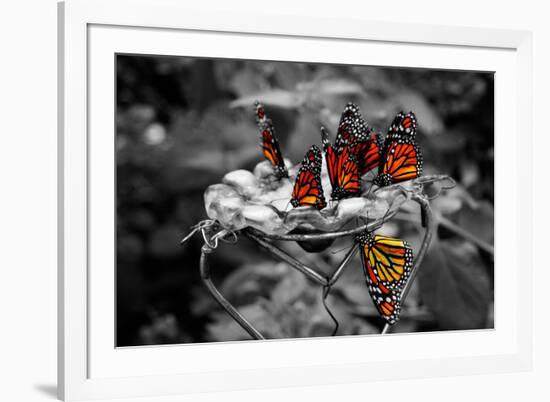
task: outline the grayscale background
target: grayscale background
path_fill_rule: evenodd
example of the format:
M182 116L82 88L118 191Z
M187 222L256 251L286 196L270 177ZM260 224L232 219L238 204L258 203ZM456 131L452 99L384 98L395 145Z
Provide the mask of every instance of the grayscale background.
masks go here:
M493 245L493 169L494 121L493 73L487 73L257 61L118 55L116 59L117 245L116 294L117 346L244 340L250 337L221 310L200 282L198 266L201 243L198 236L181 247L179 241L195 223L206 218L202 200L203 191L229 171L240 168L250 169L262 159L252 103L255 98L265 102L268 115L273 119L283 154L297 164L311 143L320 144L319 125L326 124L334 137L339 115L349 100L358 104L367 123L384 134L396 111L415 111L419 125L418 139L424 155L425 174L449 174L459 185L432 203L438 222L437 235L407 299L395 332L479 329L493 327L493 256L479 244ZM321 304L320 289L292 269L267 255L242 237L236 246L221 246L212 256L213 279L230 301L269 338L287 338L329 336L334 325ZM331 292L328 302L340 323L339 335L379 333L382 326L364 283L360 259L355 260ZM352 243L346 238L320 254L304 253L296 244L282 244L289 252L329 273ZM418 248L422 229L415 219L397 219L384 226L384 233L399 236ZM460 234L461 228L468 231L466 238Z

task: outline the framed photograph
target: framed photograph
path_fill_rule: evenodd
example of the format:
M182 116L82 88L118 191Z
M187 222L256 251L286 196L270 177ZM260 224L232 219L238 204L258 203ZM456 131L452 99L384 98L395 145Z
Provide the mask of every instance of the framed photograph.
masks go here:
M519 371L531 368L531 256L518 250L531 248L531 36L529 32L386 23L238 13L216 15L202 5L188 6L169 0L131 2L107 0L70 0L59 4L59 221L59 397L65 400L151 396L183 393Z

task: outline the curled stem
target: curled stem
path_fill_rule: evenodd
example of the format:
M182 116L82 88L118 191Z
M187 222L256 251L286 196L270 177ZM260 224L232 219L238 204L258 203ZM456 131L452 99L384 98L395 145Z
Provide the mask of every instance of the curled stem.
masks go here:
M329 308L326 302L326 300L330 291L331 287L327 285L323 287L322 292L322 303L325 309L335 324L335 327L331 335L331 336L335 336L337 332L339 327L339 323L338 321L332 312Z

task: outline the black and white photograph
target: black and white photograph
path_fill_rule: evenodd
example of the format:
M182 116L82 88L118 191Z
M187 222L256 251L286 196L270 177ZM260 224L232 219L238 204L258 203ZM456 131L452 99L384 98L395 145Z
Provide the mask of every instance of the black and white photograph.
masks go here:
M494 230L494 73L482 72L250 60L117 54L116 67L116 346L127 346L217 342L484 329L493 329Z

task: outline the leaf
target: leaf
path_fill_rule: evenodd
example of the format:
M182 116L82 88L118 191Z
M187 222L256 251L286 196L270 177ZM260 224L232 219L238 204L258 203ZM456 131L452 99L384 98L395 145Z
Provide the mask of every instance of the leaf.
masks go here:
M434 313L439 329L464 329L485 328L491 295L491 289L490 280L476 248L471 244L459 239L435 241L419 269L418 278L421 297L429 309Z
M439 133L439 135L431 137L429 144L436 152L451 155L456 155L461 152L467 144L466 135L463 131L457 130L452 130Z
M397 93L400 88L396 87L396 82L389 75L388 70L373 66L350 66L351 73L359 79L367 94L371 93L376 94L379 99L381 95L386 96Z
M374 305L372 304L372 300L369 295L367 286L365 283L364 278L359 278L360 280L354 283L346 283L345 286L338 286L337 290L338 289L341 293L344 299L354 306L359 306L363 307L366 306L371 307L374 312Z
M259 91L264 86L268 84L267 79L261 75L255 65L248 64L239 69L235 70L235 66L231 66L224 71L218 66L218 79L222 85L226 85L228 90L232 91L239 96L245 96Z
M269 289L283 277L288 274L289 270L285 264L268 262L263 263L257 263L247 264L234 271L227 276L220 287L220 292L235 304L240 304L244 301L254 300L260 295L267 293Z
M459 166L460 170L461 181L464 187L468 188L476 184L480 181L480 167L477 161L474 161L470 159L462 159Z
M298 86L298 90L310 92L311 96L328 96L351 95L358 95L362 93L362 87L356 82L343 78L331 78L318 81L300 83Z
M270 90L239 98L233 101L228 105L232 108L241 107L251 108L256 100L260 101L266 105L275 106L285 109L296 109L304 104L305 96L290 91L278 89Z
M462 208L463 204L463 200L454 192L448 192L441 195L432 201L432 208L440 214L447 215L454 213L458 211Z
M239 307L239 311L248 321L252 323L255 328L268 338L275 339L284 338L288 336L282 331L280 324L277 319L270 314L261 303L257 303ZM224 311L215 314L216 319L214 323L209 324L207 327L210 339L217 341L242 340L248 340L250 337L243 328Z
M488 201L481 201L476 203L478 205L471 206L465 203L463 208L459 211L457 224L461 227L464 228L469 232L479 238L490 244L494 244L494 212L493 207Z
M298 272L289 270L287 275L283 277L271 292L271 300L275 306L285 305L293 303L302 296L308 285L306 282L306 277L302 274Z

